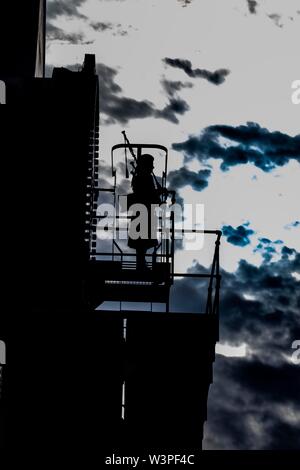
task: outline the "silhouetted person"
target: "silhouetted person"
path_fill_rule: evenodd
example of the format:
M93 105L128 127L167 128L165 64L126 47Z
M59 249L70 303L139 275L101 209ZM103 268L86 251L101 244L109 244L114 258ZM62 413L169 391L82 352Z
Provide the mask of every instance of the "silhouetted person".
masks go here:
M148 220L147 229L148 236L146 239L140 237L136 239L131 238L129 234L128 246L136 250L137 260L137 271L144 271L147 269L145 256L148 249L155 248L158 244L158 240L155 238L151 238L151 223L156 225L156 217L151 217L151 205L159 205L161 202L161 195L163 191L161 187L156 180L153 174L154 165L153 164L154 159L152 155L148 154L143 154L138 158L135 171L132 180L132 184L133 194L131 200L129 197L129 206L133 203L138 204L143 204L147 210L148 214L147 219ZM142 227L139 231L143 233ZM139 217L138 213L135 217Z

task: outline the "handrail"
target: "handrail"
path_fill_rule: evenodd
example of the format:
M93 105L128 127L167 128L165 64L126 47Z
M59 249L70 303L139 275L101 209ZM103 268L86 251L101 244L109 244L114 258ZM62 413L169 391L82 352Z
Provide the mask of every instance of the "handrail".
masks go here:
M188 229L182 228L184 229L174 229L174 233L180 233L184 234L185 233L214 234L218 236L219 239L223 233L219 230L213 230L193 229ZM105 218L110 219L116 218L124 220L125 219L126 221L126 219L130 220L131 216L125 217L127 216L114 216L116 217L110 216L96 216L93 218L98 219L96 218L101 219ZM110 227L106 227L106 228L103 227L97 228L106 231L111 228ZM160 232L169 230L170 229L165 230L161 229L157 229L157 231L161 231ZM117 231L117 229L124 230L124 228L120 227L122 228L116 228Z
M192 278L207 279L209 280L207 292L207 296L205 312L207 314L219 315L219 295L221 279L219 260L219 254L220 240L223 233L219 230L209 230L194 228L175 228L174 213L171 213L171 226L167 229L158 227L156 232L161 233L168 232L171 242L170 246L165 245L165 250L160 242L161 249L161 253L156 253L156 257L160 260L160 263L165 262L170 263L170 279L171 283L174 278ZM189 272L185 273L175 272L174 262L175 246L175 234L180 234L184 235L186 233L192 233L212 235L216 236L215 246L212 263L209 272L203 273L193 273ZM124 253L113 239L113 244L117 247L120 253L116 253L114 256L121 258L121 263L125 259L132 258L136 258L136 253ZM126 227L99 227L97 228L104 231L111 230L122 231L126 230ZM94 257L97 256L111 257L113 254L106 252L101 252L94 250L92 254ZM115 215L114 219L126 220L130 220L130 217L125 215ZM146 254L146 258L151 258L153 253L149 254ZM106 217L97 216L96 219L102 219ZM107 218L112 218L114 217L108 216Z
M208 274L202 273L174 273L174 277L182 277L199 278L209 278L214 277L212 278L217 278L218 275L216 274L206 273Z
M159 144L144 144L130 143L130 147L137 148L151 148L165 151L166 154L168 154L168 150L167 147L164 146ZM111 150L113 152L118 149L123 148L129 148L129 145L127 144L121 143L123 144L117 144L112 147Z
M94 189L94 191L105 192L110 192L114 193L115 192L115 188L104 188L94 187L93 191Z
M121 262L123 262L123 252L115 240L113 240L113 245L117 247L116 248L119 250L121 257ZM113 256L117 256L116 255L113 251Z
M112 256L113 253L111 252L102 252L94 251L93 254L93 256ZM123 256L124 258L127 257L136 257L136 253L126 253L122 252L122 255L118 253L115 253L114 256ZM160 258L164 258L166 256L163 254L157 254L156 256ZM152 253L144 255L147 257L152 257Z

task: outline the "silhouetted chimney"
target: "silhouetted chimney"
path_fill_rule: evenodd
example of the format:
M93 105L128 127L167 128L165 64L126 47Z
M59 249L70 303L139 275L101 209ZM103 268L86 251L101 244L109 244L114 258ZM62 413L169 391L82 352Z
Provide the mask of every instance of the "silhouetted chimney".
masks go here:
M95 75L96 73L96 68L95 55L93 54L85 54L85 57L82 72L86 73L90 75Z

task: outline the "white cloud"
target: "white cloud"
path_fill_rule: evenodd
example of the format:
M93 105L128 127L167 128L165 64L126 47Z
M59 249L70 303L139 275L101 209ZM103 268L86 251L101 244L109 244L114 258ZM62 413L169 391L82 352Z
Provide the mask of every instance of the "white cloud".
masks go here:
M216 353L227 357L245 357L247 354L247 345L244 343L238 346L234 346L230 345L227 343L223 344L221 343L217 343L216 346L216 350L215 348Z
M300 281L300 273L296 272L292 272L291 275L298 281Z

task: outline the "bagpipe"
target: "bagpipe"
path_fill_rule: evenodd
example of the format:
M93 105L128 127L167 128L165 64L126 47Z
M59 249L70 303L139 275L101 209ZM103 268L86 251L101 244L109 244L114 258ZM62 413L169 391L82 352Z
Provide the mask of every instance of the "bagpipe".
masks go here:
M125 164L126 178L128 179L130 174L131 174L133 178L137 177L138 164L138 160L135 154L133 147L130 142L127 136L125 131L121 131L124 137L125 149ZM174 205L176 201L176 192L173 190L169 190L161 185L153 171L152 170L151 174L154 180L157 190L163 198L162 203L166 202L167 197L171 194L171 201ZM129 164L133 167L129 173L128 165L127 146L133 159Z

